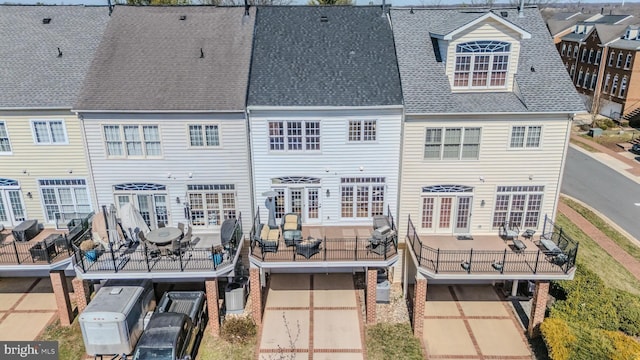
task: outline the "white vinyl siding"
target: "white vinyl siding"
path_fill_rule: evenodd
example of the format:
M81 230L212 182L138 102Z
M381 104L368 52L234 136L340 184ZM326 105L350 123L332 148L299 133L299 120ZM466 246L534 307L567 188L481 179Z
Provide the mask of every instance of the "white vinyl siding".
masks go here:
M33 120L31 121L34 143L41 145L61 145L68 144L64 120Z
M103 128L106 151L108 157L119 158L156 158L162 155L159 130L157 125L139 125L104 125Z
M11 152L11 145L7 129L6 128L6 123L2 121L0 121L0 154L10 154Z
M436 160L466 160L470 159L475 160L479 158L480 138L481 128L426 128L425 133L425 143L424 158Z
M433 204L434 217L425 216L422 188L429 185L446 184L457 184L473 187L472 212L469 229L472 234L485 235L497 235L497 231L493 228L493 213L497 191L497 185L506 186L526 185L531 186L544 186L543 201L540 211L541 218L545 215L554 216L557 204L556 200L560 190L558 186L570 122L564 114L535 115L523 114L517 116L513 115L425 116L409 116L404 123L403 136L401 183L398 203L400 207L397 224L406 224L409 216L420 234L433 234L438 226L437 203ZM476 126L482 123L481 134L482 156L476 161L434 161L424 158L425 126L442 129L456 125L463 128ZM510 151L511 132L515 120L518 126L542 126L544 139L537 151ZM432 219L432 228L424 228L420 225L427 219ZM399 238L404 238L406 227L399 225Z

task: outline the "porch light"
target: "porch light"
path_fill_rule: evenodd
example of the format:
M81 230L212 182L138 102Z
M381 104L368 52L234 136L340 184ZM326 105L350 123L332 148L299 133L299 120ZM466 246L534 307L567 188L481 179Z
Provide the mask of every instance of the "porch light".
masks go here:
M176 203L179 204L181 203L180 197L176 197Z
M483 207L484 207L486 203L485 204L485 200L481 200L480 206Z
M31 192L27 192L27 194L26 194L29 199L32 199L33 197L32 193Z
M466 271L469 273L470 271L471 266L469 262L468 261L464 261L461 263L461 267Z
M330 197L330 191L328 188L326 191L326 196L327 198Z

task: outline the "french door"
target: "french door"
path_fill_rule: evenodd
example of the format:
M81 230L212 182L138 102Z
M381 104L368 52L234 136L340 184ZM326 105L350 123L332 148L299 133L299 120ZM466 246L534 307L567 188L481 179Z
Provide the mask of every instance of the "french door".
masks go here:
M320 203L319 201L320 187L289 187L291 188L277 189L273 189L277 192L276 201L276 217L280 218L286 213L295 213L301 216L302 222L309 224L320 222Z
M153 229L158 228L158 222L169 223L169 218L167 204L167 194L154 194L134 193L132 194L116 194L116 202L119 208L126 203L131 203L140 213L142 217L149 227Z
M20 190L16 190L0 189L0 224L1 224L7 227L14 227L26 219L25 210L22 199Z
M427 229L437 233L468 233L470 229L470 221L472 196L427 196L422 198L422 215L421 224L423 229Z

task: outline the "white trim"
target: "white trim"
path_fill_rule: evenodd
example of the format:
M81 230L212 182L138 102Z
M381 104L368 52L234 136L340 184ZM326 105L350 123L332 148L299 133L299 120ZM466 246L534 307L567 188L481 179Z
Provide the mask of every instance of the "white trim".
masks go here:
M194 113L244 113L244 110L217 110L213 109L203 110L190 110L186 109L182 110L135 110L92 110L74 109L70 109L71 112L75 112L76 114L83 113L162 113L171 114Z
M99 123L102 143L104 150L105 159L110 160L139 160L143 159L154 160L164 159L163 144L161 126L157 123L135 122L114 123L108 122L108 123ZM127 141L125 136L124 127L128 126L133 127L133 126L138 127L139 136L139 140L141 144L141 149L144 155L127 155L127 147L126 145ZM154 126L157 128L159 141L160 153L159 155L147 155L146 146L146 142L144 138L144 126ZM117 126L119 131L122 155L110 155L108 147L105 129L105 126Z
M69 140L67 132L65 120L63 119L53 119L31 118L30 121L30 126L32 134L33 141L35 145L44 146L52 146L69 145ZM49 142L38 142L36 133L34 125L35 122L45 122L47 125L47 130L49 138ZM61 122L65 139L64 138L64 142L53 142L52 134L50 126L50 122Z
M0 151L0 156L6 156L13 155L13 147L11 143L11 139L8 128L6 120L0 120L0 123L2 123L4 127L5 133L7 134L7 138L9 141L9 143L10 151L6 152L7 151Z
M199 122L195 121L197 122L186 123L187 141L187 149L192 150L204 150L221 149L223 148L222 141L221 129L222 127L220 122ZM203 137L203 146L195 146L191 144L190 126L202 126L201 130ZM206 136L206 132L204 128L204 127L208 126L217 126L218 145L207 145Z
M283 111L306 110L312 111L319 110L372 110L395 109L403 109L404 105L389 105L367 106L279 106L257 105L247 106L247 112L249 113L253 110L257 111L260 110L274 110Z
M505 20L501 17L489 11L488 13L462 26L443 36L443 40L452 40L455 35L466 30L475 25L488 19L492 19L513 30L517 32L521 35L521 39L531 39L531 34L523 29L510 22Z
M437 112L429 113L431 112L419 113L405 113L405 116L442 116L446 115L455 116L463 116L486 115L541 115L564 114L572 116L579 114L588 114L588 110L579 110L581 111L572 110L557 112L558 111L546 112L525 112L527 111L519 112Z

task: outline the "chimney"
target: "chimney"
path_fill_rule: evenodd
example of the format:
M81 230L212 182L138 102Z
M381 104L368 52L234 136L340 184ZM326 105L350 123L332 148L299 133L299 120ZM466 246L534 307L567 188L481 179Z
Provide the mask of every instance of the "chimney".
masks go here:
M518 16L519 18L523 18L524 16L524 4L525 4L524 0L521 0L518 9Z
M602 7L601 10L600 14L603 15L604 11L604 7Z
M385 11L386 1L384 0L382 0L382 12L381 16L384 17L385 15Z

